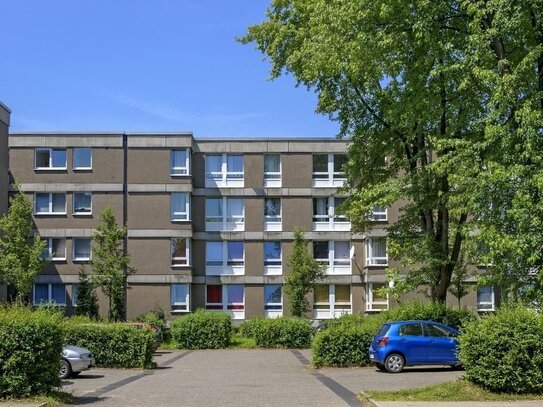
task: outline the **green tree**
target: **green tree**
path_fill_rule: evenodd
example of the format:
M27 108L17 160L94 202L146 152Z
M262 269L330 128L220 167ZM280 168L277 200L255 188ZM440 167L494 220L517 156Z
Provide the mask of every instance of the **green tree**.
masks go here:
M31 292L34 279L43 269L49 260L42 256L47 242L41 239L39 234L33 232L32 206L20 190L10 198L8 212L0 218L0 275L7 284L13 285L16 289L16 302L21 305L26 302Z
M467 295L471 291L470 286L466 281L469 276L466 267L457 267L454 272L451 281L451 285L449 291L457 300L457 304L459 309L461 306L461 299Z
M77 287L77 303L76 314L96 319L98 316L99 307L98 306L97 297L93 283L86 272L84 266L82 266L79 271L79 279Z
M93 283L102 290L109 300L109 312L108 316L111 321L125 320L125 306L127 277L136 271L130 266L130 256L123 253L123 242L127 233L126 227L119 227L111 208L106 208L101 215L100 223L93 235L93 253L91 263L93 271Z
M314 289L317 283L325 277L325 270L313 257L309 251L307 246L308 244L301 229L297 228L294 231L294 239L291 252L288 261L290 272L285 279L285 292L287 296L292 315L296 317L302 317L310 310L306 295Z
M418 286L428 286L433 300L444 302L456 268L461 266L463 246L476 230L494 242L503 253L513 246L517 249L509 252L511 259L519 253L518 237L522 236L534 251L542 252L543 238L533 239L529 235L542 220L538 213L535 221L526 218L534 201L540 206L541 167L541 107L542 89L541 0L506 1L400 0L365 0L354 2L335 0L272 0L265 22L249 27L242 43L253 43L271 62L271 78L277 78L285 72L292 74L298 83L316 91L318 98L317 111L328 115L341 124L340 137L350 137L349 161L345 169L348 179L346 190L352 196L344 206L356 232L364 232L372 227L371 210L373 206L386 207L397 201L403 204L398 222L387 230L390 258L398 261L398 268L390 270L395 279L394 289L411 290ZM479 221L489 191L491 196L509 193L511 198L498 198L503 210L486 207L489 230ZM522 213L505 217L498 231L493 230L492 216L503 217L517 201ZM519 193L511 193L512 181L519 182Z

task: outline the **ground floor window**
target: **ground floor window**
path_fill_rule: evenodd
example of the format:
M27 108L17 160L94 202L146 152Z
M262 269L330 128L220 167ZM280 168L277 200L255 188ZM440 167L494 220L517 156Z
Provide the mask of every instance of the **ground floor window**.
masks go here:
M66 305L66 289L65 284L60 284L45 283L41 284L34 284L33 291L33 303L35 306L48 305L58 305L62 306Z
M189 311L189 301L190 297L189 292L189 284L171 284L171 312L184 312Z
M477 290L477 311L495 311L495 302L494 287L490 286L486 286L484 287L479 287Z
M313 314L315 319L325 319L338 317L344 314L348 314L352 313L351 296L351 289L350 285L330 284L328 285L317 285L314 291Z
M264 287L264 302L265 316L269 318L279 317L282 316L283 312L282 289L281 285L270 284L266 284Z
M368 283L367 287L366 304L366 311L378 311L387 310L389 307L389 302L388 295L381 292L386 287L386 283Z
M244 319L245 312L244 295L244 285L233 284L215 285L211 284L206 286L206 310L218 310L228 312L232 315L233 319Z

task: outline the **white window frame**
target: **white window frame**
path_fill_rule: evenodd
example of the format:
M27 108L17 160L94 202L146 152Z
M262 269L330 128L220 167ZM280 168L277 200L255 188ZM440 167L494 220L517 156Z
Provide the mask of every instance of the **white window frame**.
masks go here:
M190 246L191 239L187 238L173 237L170 240L170 249L171 267L185 267L190 266L191 262L190 261L191 257L190 256L191 253ZM186 257L174 257L174 242L178 240L185 240L186 250Z
M229 275L245 275L245 242L238 240L230 240L228 241L223 241L219 242L207 241L206 244L206 276ZM242 243L243 247L243 258L228 259L228 243ZM220 242L221 253L221 259L211 260L209 257L211 244L212 245L217 247Z
M346 181L346 177L343 173L334 171L334 163L336 155L347 155L344 153L316 153L313 155L327 155L327 172L316 171L312 170L313 187L342 187Z
M67 170L67 150L64 148L47 148L39 147L34 149L34 169L37 170L58 171ZM53 151L64 151L65 159L64 166L60 167L53 167ZM39 151L47 151L49 155L49 165L46 167L42 167L38 166L37 160L37 156Z
M282 284L264 284L263 288L264 302L264 316L267 318L275 318L283 316L283 310L284 292ZM272 287L270 286L279 287L281 291L281 301L277 303L278 302L267 302L266 293L266 287Z
M34 197L34 215L57 215L61 216L67 214L66 208L67 204L66 199L66 193L64 192L46 193L48 192L35 192ZM38 195L48 195L48 206L49 212L37 212L37 199ZM61 212L53 212L53 195L64 195L64 210Z
M326 275L352 275L352 262L350 256L352 249L351 242L346 240L338 240L336 241L315 241L312 243L321 242L328 242L328 253L327 258L318 258L314 257L314 259L324 266L326 267ZM349 246L349 257L347 260L337 259L335 255L336 251L336 247L337 243L347 243Z
M183 148L172 148L170 154L170 175L173 177L185 177L191 175L190 166L190 155L191 153L190 148L181 149ZM180 152L184 151L186 155L185 161L185 165L181 167L174 166L174 156L176 152Z
M264 231L282 231L282 199L279 197L266 197L264 200ZM267 209L266 200L277 199L279 200L279 215L266 215L266 207Z
M93 160L93 149L90 147L74 147L72 150L72 169L75 171L87 171L92 170ZM89 150L90 150L90 165L85 167L85 166L82 167L76 166L75 160L76 150L84 150L82 149Z
M90 238L73 238L72 241L72 261L75 262L83 262L90 261L92 258L92 239ZM90 243L90 253L88 257L76 257L76 241L83 241L87 239Z
M210 154L206 155L205 181L205 185L207 188L234 187L244 187L244 170L245 166L243 154ZM243 170L241 172L228 170L228 159L233 156L240 156L242 161ZM209 157L221 157L221 171L208 171L208 161Z
M241 197L228 197L216 198L208 197L206 200L206 231L245 231L245 199ZM216 216L212 216L207 213L207 206L208 200L213 200L211 199L219 200L221 205L222 217ZM229 208L233 200L241 201L242 207L242 214L234 217L228 216ZM215 219L220 219L219 221L215 221Z
M272 241L263 241L264 267L264 275L282 275L282 262L283 250L282 245L280 240L276 240ZM280 255L279 259L267 259L266 256L266 248L265 250L266 243L276 243L279 242L280 248Z
M80 191L76 192L72 192L72 210L73 215L84 216L88 216L92 215L92 206L93 196L92 192L88 191ZM78 195L79 194L89 194L90 196L90 207L88 212L86 211L77 211L76 208L76 195Z
M33 285L32 298L33 306L48 306L52 305L64 307L67 305L67 295L66 284L62 283L34 283ZM44 285L48 285L48 301L44 302L36 303L36 292L35 294L37 284ZM52 294L52 285L60 285L64 286L64 303L53 303Z
M172 222L185 222L190 221L190 208L191 198L189 192L172 192L170 198L170 218ZM173 204L174 200L174 196L179 195L186 195L185 211L174 212L174 206Z
M477 311L480 312L491 311L495 311L495 291L494 286L485 286L483 287L478 287L477 290ZM491 291L491 301L489 302L485 302L479 301L479 290L483 288L486 288L489 287Z
M79 283L75 283L71 285L72 292L71 293L71 303L72 307L77 307L78 297L78 289Z
M281 187L282 179L282 172L281 153L265 153L264 156L264 187L268 188L273 187ZM279 172L273 171L265 171L266 163L266 158L270 156L279 156Z
M170 286L170 303L171 313L183 313L190 312L190 286L188 283L174 284L172 283ZM185 286L186 292L184 301L180 301L174 298L175 286Z
M313 302L313 318L318 319L328 319L340 317L341 315L348 314L352 314L352 286L349 284L321 284L328 287L328 301L324 302ZM335 298L336 286L349 286L349 303L341 302L337 302Z
M388 219L388 208L386 208L374 206L372 209L371 219L376 222L386 222Z
M345 198L332 196L330 197L313 197L313 231L351 231L351 222L344 216L336 215L336 202ZM328 214L320 215L315 213L315 202L318 200L326 200L327 210Z
M385 237L368 237L366 240L366 266L371 266L384 267L388 266L388 250L387 241ZM377 257L373 256L373 241L380 241L385 240L385 257Z
M390 305L389 302L390 297L388 292L386 296L386 301L374 301L374 293L375 289L380 289L380 287L376 288L374 286L375 284L382 285L386 288L386 283L375 283L369 282L367 284L366 307L366 311L377 312L388 310ZM380 308L379 306L385 306L384 308Z
M225 312L231 315L233 320L245 319L245 310L246 290L246 286L243 284L207 284L205 290L206 288L205 297L205 310L213 312ZM222 292L222 303L209 303L207 297L207 289L208 285L221 286ZM241 286L243 289L243 303L235 302L230 302L228 295L228 286ZM222 307L222 309L214 308L216 309L209 309L208 306L215 307ZM230 307L242 307L240 308L228 308Z
M64 238L54 238L48 237L50 238L45 238L43 239L47 241L47 245L46 248L48 252L48 258L52 261L65 261L66 259L66 239ZM65 241L64 242L64 252L62 256L58 256L59 253L54 253L54 256L53 253L53 240Z

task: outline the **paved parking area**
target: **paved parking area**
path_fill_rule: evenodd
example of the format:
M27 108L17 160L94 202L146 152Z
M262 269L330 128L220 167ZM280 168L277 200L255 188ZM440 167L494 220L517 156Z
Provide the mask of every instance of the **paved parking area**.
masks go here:
M328 368L316 370L309 367L310 351L286 350L207 350L203 351L170 351L157 354L158 368L150 371L113 369L95 369L82 373L79 378L63 381L63 390L71 392L78 398L76 403L103 406L237 406L309 406L314 407L361 406L356 396L361 390L378 389L395 389L425 385L454 380L462 373L445 368L409 368L402 374L392 375L381 372L373 368Z

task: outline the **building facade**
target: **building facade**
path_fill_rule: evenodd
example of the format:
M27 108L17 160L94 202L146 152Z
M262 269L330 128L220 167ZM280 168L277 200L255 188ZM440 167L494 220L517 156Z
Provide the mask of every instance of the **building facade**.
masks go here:
M126 224L128 231L125 248L137 273L128 277L127 317L131 318L159 306L173 318L199 308L229 312L236 321L258 316L272 317L289 314L288 303L283 294L283 284L289 271L287 264L295 228L302 228L315 258L326 267L326 277L310 297L314 318L331 318L346 313L375 312L388 308L391 302L377 292L385 285L388 261L385 227L398 218L399 207L374 208L374 229L365 235L352 233L349 221L335 212L344 198L337 190L345 181L341 170L349 142L333 139L195 139L191 133L159 134L121 133L73 134L16 133L9 136L10 172L33 205L36 229L48 243L46 254L52 261L35 282L32 298L35 305L50 301L66 306L70 314L76 305L78 274L81 267L86 268L92 255L92 234L104 209L111 206L119 224ZM494 294L474 291L462 300L472 307L484 306L484 298L493 308ZM107 314L107 303L101 297L100 310Z
M7 211L8 203L9 177L9 158L8 133L10 122L10 117L11 111L4 104L0 102L0 174L3 174L0 178L0 216L4 215ZM0 302L7 300L7 286L3 284L0 275Z

